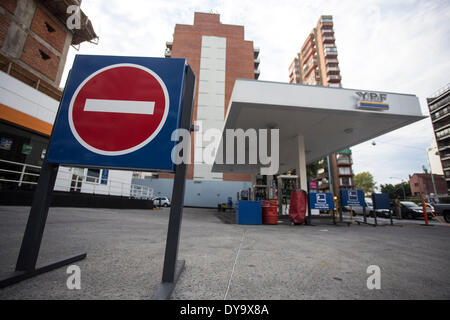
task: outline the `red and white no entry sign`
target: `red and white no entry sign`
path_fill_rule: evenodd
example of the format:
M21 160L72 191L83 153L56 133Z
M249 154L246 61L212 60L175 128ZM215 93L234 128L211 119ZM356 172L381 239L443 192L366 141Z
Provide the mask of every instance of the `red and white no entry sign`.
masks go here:
M135 64L114 64L99 70L87 77L77 88L71 100L68 110L68 118L71 131L79 143L89 150L98 154L113 156L126 154L139 149L147 144L157 135L164 125L168 114L170 105L168 92L165 84L155 72L145 67Z

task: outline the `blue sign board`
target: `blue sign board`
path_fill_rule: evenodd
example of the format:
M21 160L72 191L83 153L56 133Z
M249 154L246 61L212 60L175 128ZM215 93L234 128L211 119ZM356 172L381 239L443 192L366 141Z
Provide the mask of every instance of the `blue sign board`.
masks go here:
M53 163L108 168L117 168L168 171L174 171L174 165L171 158L172 150L177 143L171 139L173 131L180 127L182 94L185 78L186 60L157 58L81 55L77 55L67 81L53 130L46 162Z
M311 209L327 210L331 210L334 209L334 204L333 197L331 193L309 193L309 205Z
M108 181L109 174L109 170L108 169L104 169L102 170L101 179L101 184L106 185L107 185Z
M364 193L362 190L340 190L340 195L342 206L365 206L365 202Z
M388 195L386 194L374 194L376 193L372 194L373 206L374 210L382 209L386 209L390 210L390 200Z

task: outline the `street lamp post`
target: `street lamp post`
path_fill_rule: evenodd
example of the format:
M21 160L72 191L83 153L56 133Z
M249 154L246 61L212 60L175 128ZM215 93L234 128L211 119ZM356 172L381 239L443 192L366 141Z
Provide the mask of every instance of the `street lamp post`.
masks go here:
M432 171L431 162L429 158L429 151L433 150L431 149L436 149L436 147L429 147L431 148L427 148L427 158L430 170L430 171L433 187L435 197L437 197L437 191L434 179L434 176Z

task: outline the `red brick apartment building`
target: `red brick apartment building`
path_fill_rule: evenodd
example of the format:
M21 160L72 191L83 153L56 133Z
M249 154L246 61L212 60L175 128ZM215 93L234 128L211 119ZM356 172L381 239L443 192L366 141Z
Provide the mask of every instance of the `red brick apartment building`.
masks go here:
M165 56L169 58L186 58L188 63L192 68L196 76L196 86L193 121L202 121L204 129L215 128L222 129L222 128L236 78L259 79L259 49L255 48L252 41L245 40L244 33L244 26L222 24L218 14L203 13L195 12L193 25L176 24L173 36L173 41L167 42ZM212 173L210 165L203 163L188 166L187 179L214 181L251 181L250 175L246 174ZM194 159L203 149L196 139L195 134L193 134L192 154ZM167 178L172 176L167 174L160 174L158 178Z
M431 174L425 173L416 173L409 176L409 180L412 196L419 196L422 194L428 196L431 194L435 194L433 183L431 176ZM447 184L445 179L443 175L433 174L434 181L436 189L437 195L447 195Z

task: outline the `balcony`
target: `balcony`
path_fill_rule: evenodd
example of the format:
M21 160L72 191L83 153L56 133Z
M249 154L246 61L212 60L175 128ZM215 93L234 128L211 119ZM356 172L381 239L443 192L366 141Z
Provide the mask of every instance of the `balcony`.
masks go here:
M446 144L439 144L438 142L438 151L441 152L445 150L450 149L450 146Z
M311 59L309 63L304 67L304 74L306 78L310 73L311 71L316 69L318 65L317 64L317 59L313 58L314 59Z
M339 62L337 58L327 58L325 61L325 63L326 65L331 64L338 64Z
M333 20L332 17L324 17L320 19L320 23L323 25L327 25L331 24L331 25L333 24Z
M337 66L327 66L326 69L327 74L335 74L340 72L340 68Z
M171 51L172 49L173 42L169 41L166 41L166 48L170 49Z
M449 138L450 136L450 128L449 128L436 132L436 137L437 141L441 141Z
M438 101L435 103L429 103L429 106L430 112L434 112L437 111L442 108L449 105L450 103L450 95L449 95L446 97L442 98Z
M257 80L259 78L260 74L260 70L256 69L254 72L254 78Z
M335 43L335 38L332 36L325 36L322 38L323 42L324 43Z
M254 59L257 59L259 57L260 49L256 47L255 49L254 47Z
M311 55L316 53L316 47L314 43L312 45L307 47L307 49L302 51L303 59L304 61L308 60Z
M332 27L331 28L328 26L323 26L321 30L322 37L324 37L329 36L334 37L334 31Z
M341 80L341 76L339 75L327 75L327 81L330 82L340 82Z
M255 58L257 59L254 59L254 66L256 70L258 68L260 63L260 59L259 58Z
M447 118L447 117L450 113L450 108L447 107L437 112L432 114L431 117L433 123L435 123L442 120Z
M337 57L337 49L335 48L326 48L325 47L324 52L326 58L329 57Z
M341 166L348 166L353 164L352 161L353 160L343 159L338 159L337 162L338 165Z

